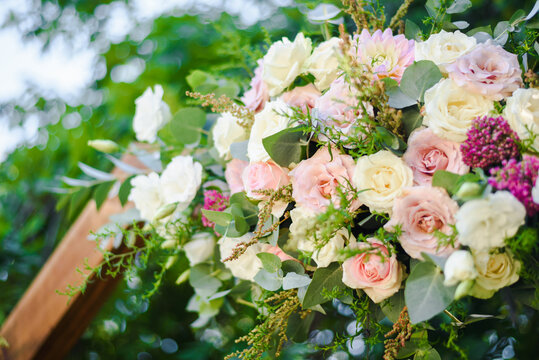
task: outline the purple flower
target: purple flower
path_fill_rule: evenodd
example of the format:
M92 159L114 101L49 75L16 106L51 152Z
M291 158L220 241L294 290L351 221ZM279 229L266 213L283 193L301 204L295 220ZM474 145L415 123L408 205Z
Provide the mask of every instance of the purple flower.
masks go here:
M485 117L476 119L472 122L472 126L467 133L467 140L461 144L461 151L463 155L463 160L465 164L471 167L485 168L491 165L498 164L505 160L518 157L519 153L517 144L518 136L510 127L507 121L502 117L495 118Z
M538 176L539 168L539 158L528 155L524 155L522 161L518 162L516 159L504 160L501 167L491 168L490 173L491 177L487 180L489 184L498 190L507 190L513 194L526 208L528 215L532 216L539 212L539 205L533 201L532 190Z
M219 211L223 211L228 207L229 203L229 197L216 190L209 190L204 192L204 209L206 210ZM202 222L204 226L213 228L215 227L215 223L211 221L203 214L202 217Z

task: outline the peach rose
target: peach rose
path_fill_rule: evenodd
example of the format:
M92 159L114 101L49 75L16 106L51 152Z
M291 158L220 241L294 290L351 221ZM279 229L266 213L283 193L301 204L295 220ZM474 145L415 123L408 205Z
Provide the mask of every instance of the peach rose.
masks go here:
M470 168L463 163L462 156L459 143L443 139L434 134L432 130L425 128L413 132L408 140L408 147L403 157L403 159L413 171L415 185L430 185L432 182L432 177L436 170L444 170L459 174L466 174Z
M510 96L514 91L523 86L521 75L521 71L518 60L517 55L508 52L500 46L489 43L484 43L478 45L468 53L460 57L453 63L446 67L450 77L456 84L472 92L481 94L490 99L498 101Z
M242 178L242 174L245 169L249 164L249 162L237 159L232 159L226 166L225 174L225 178L228 185L230 189L231 194L244 191L244 187Z
M252 79L250 83L250 89L244 93L244 95L241 99L247 108L255 112L259 112L264 108L265 104L269 99L269 94L267 86L262 77L263 75L263 61L261 58L258 62L258 66L254 72L255 75Z
M329 90L323 95L317 99L315 106L318 112L318 120L325 126L332 127L342 132L343 137L348 135L351 131L358 118L362 116L361 106L358 109L358 101L356 97L356 91L341 77L331 83ZM369 114L374 113L370 104L364 103L365 107Z
M280 260L283 261L291 260L299 262L299 261L286 253L278 246L273 246L269 244L263 244L262 247L262 251L260 252L265 252L273 254L279 257Z
M288 170L281 167L271 160L267 162L257 162L249 164L244 170L242 176L243 182L247 196L254 199L260 200L264 200L266 196L256 192L262 190L276 190L281 187L290 183L290 179L288 175Z
M308 84L308 85L300 87L296 87L290 91L283 94L281 98L286 104L292 107L300 107L306 114L308 106L309 110L315 107L315 102L321 95L320 91L312 84Z
M363 289L368 296L377 304L390 297L398 291L404 276L403 266L397 261L395 252L389 257L389 252L386 246L378 240L374 238L370 238L365 242L354 243L349 245L350 248L361 249L365 249L365 252L354 256L344 261L343 265L343 283L351 288L358 289Z
M306 160L301 161L296 168L290 172L291 180L293 187L293 196L298 206L304 206L318 213L324 212L331 202L338 207L340 204L340 197L336 187L342 186L344 191L348 185L353 175L355 163L351 156L347 155L341 154L335 148L330 155L328 147L323 147L318 150L313 157ZM361 204L355 199L351 205L350 210L356 210Z
M450 198L444 189L438 187L422 186L409 188L404 190L402 195L395 200L393 207L393 212L390 220L384 227L386 230L393 231L397 225L401 225L402 235L398 238L404 250L412 257L418 259L422 259L421 252L441 256L447 256L457 249L447 244L443 245L435 234L436 229L437 230L448 235L452 233L451 225L455 224L455 215L459 208L456 202ZM458 243L454 245L458 248Z

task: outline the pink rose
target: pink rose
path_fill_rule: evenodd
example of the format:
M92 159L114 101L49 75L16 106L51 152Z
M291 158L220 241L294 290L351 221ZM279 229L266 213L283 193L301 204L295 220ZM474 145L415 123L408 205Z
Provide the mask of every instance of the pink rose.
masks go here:
M521 75L521 71L518 60L517 55L508 52L500 46L489 43L484 43L478 45L468 53L458 58L454 63L447 66L446 67L450 77L456 84L472 92L479 93L490 99L498 101L510 96L514 91L523 86Z
M256 112L260 112L264 108L265 104L269 99L269 94L268 89L266 83L262 80L263 70L263 61L261 58L258 62L258 66L254 72L255 75L252 79L250 83L250 89L244 93L244 95L241 99L247 108Z
M269 244L263 244L262 247L262 252L265 252L273 254L279 257L280 260L283 261L291 260L299 262L300 261L287 254L278 246L273 246Z
M349 245L350 248L361 249L366 251L348 259L342 264L343 268L343 283L351 288L358 289L363 289L368 296L376 303L379 303L385 299L390 297L398 291L404 276L403 266L397 261L395 251L390 257L387 247L377 239L373 238L369 238L366 242L353 243Z
M295 107L300 107L306 114L308 106L309 110L315 107L315 102L321 95L320 91L312 84L308 84L308 85L300 87L296 87L292 90L283 94L281 98L284 102L290 106Z
M447 244L442 244L439 239L435 234L436 230L449 235L453 231L450 225L455 225L455 215L459 208L456 202L450 198L444 189L438 187L422 186L405 189L402 195L394 201L393 212L390 220L384 227L386 230L393 231L397 225L401 225L402 235L398 238L404 250L412 257L418 259L422 259L421 252L441 256L447 256L457 249ZM456 248L460 245L454 244Z
M318 213L324 212L332 201L337 208L340 204L340 196L337 188L341 185L343 190L346 190L354 172L355 163L351 156L342 154L333 148L331 155L327 147L323 147L318 150L313 157L300 162L295 169L290 172L291 180L293 187L293 197L299 207L304 206ZM356 210L361 205L358 200L354 200L350 206L350 210Z
M408 140L408 147L402 159L408 164L413 171L414 177L414 184L419 185L430 185L432 182L432 177L436 170L444 170L459 174L464 174L468 172L469 168L463 161L459 143L443 139L434 134L431 129L425 128L413 132Z
M285 185L290 184L290 179L288 175L288 170L284 169L271 160L267 162L256 162L248 165L243 172L242 176L243 182L247 196L254 199L261 200L266 199L266 196L256 192L262 190L276 190Z
M244 187L242 178L242 174L244 170L249 164L249 162L237 159L232 159L226 166L225 174L225 178L228 185L230 189L231 194L244 191Z

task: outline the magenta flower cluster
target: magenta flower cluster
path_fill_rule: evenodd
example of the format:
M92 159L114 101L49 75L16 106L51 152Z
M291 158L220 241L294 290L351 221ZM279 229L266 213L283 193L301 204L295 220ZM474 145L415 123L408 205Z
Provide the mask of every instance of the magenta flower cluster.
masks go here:
M489 184L498 190L507 190L513 194L526 208L528 215L532 216L539 212L539 205L533 202L532 190L538 176L539 168L539 158L532 156L524 155L522 161L518 162L516 159L504 160L501 167L492 168L490 171L491 176L488 180Z
M510 127L507 121L501 117L494 118L485 116L485 117L475 119L467 133L467 140L461 144L461 151L463 155L463 160L465 164L473 168L484 168L491 165L498 164L505 160L518 157L519 153L517 144L518 136Z
M204 192L204 204L203 208L206 210L219 211L223 211L228 207L229 203L229 197L216 190L208 190ZM215 223L211 221L203 214L202 217L202 222L204 226L213 228L215 227Z

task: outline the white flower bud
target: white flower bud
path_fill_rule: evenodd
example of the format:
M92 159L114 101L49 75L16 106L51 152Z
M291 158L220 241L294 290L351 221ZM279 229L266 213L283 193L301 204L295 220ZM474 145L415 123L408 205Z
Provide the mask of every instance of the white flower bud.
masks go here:
M460 282L473 279L477 276L477 271L474 265L474 260L470 252L463 250L459 250L452 253L447 260L444 267L444 273L445 277L444 284L446 286L451 286L455 285Z
M95 140L89 140L87 144L91 147L99 151L106 153L111 153L115 152L119 150L119 145L113 141L109 140L101 139L97 139Z

